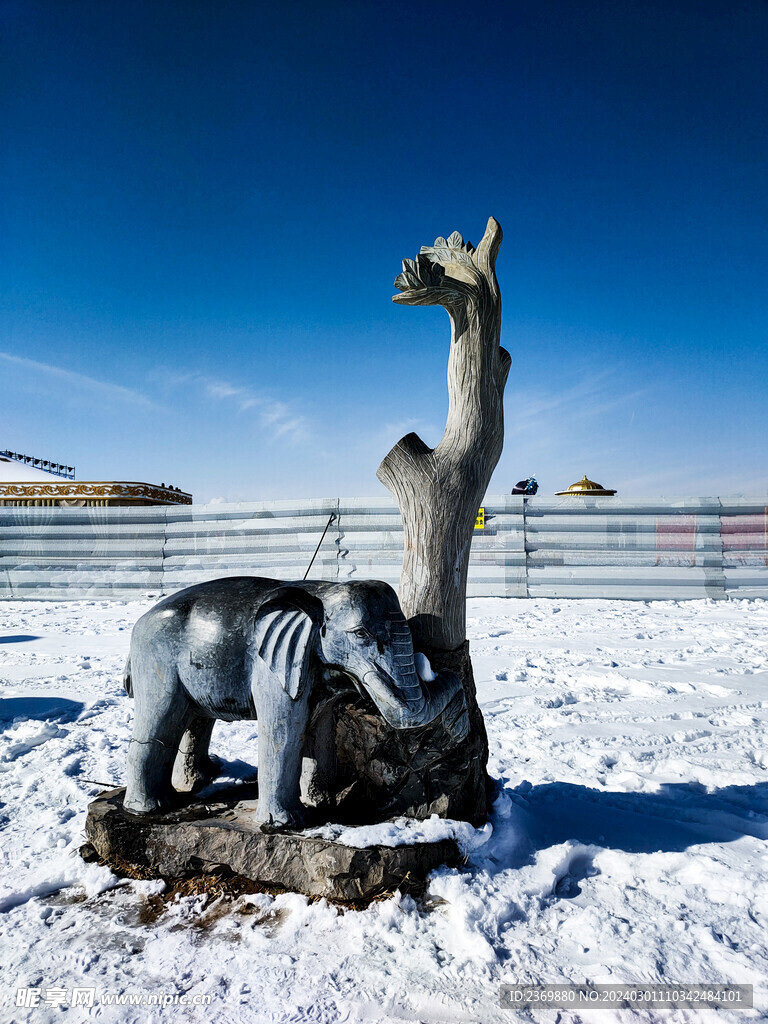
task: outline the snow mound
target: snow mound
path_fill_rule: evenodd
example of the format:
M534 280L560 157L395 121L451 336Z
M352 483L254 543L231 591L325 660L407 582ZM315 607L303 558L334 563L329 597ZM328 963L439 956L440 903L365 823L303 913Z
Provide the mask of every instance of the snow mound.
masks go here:
M356 848L365 848L375 846L393 847L451 839L455 840L465 855L476 850L490 839L493 831L490 823L478 829L466 822L440 818L435 813L428 819L422 820L400 817L390 822L358 827L329 824L307 831L305 834Z

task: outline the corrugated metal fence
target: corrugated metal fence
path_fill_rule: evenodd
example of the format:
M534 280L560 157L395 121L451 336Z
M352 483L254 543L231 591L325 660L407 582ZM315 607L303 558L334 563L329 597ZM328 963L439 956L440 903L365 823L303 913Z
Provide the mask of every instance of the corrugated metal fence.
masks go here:
M0 598L116 598L169 593L196 582L226 575L254 574L286 579L301 579L329 520L333 517L308 578L339 579L378 578L397 586L402 554L402 529L399 513L392 499L332 499L150 508L74 508L0 507ZM626 500L611 498L524 499L511 496L487 497L485 527L473 536L468 596L666 598L768 597L768 498L691 498L671 500Z

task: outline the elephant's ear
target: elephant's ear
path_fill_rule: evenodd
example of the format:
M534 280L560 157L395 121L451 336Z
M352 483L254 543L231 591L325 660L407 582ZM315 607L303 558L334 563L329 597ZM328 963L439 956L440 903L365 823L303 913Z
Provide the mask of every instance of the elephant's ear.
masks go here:
M298 699L305 690L308 679L312 637L316 626L310 614L294 606L274 605L260 611L256 623L254 633L254 670L257 677L257 685L262 682L266 685L266 678L272 675L277 676L283 688L293 700Z

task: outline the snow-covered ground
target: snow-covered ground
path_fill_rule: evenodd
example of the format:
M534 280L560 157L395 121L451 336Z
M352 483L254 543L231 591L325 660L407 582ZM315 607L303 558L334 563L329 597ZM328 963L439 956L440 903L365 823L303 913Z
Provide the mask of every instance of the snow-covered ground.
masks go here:
M79 858L87 803L102 787L122 782L132 709L119 681L132 624L150 603L0 603L0 794L3 804L0 1019L4 1021L359 1021L499 1022L514 1019L573 1022L573 1012L517 1013L498 1007L499 985L506 982L729 982L755 985L755 1011L655 1013L657 1019L708 1021L767 1018L768 999L768 602L633 602L475 599L469 602L469 636L491 747L490 771L501 783L490 840L475 847L465 868L435 873L426 900L396 897L353 912L292 894L251 896L203 910L201 897L182 897L154 922L145 924L147 900L163 883L122 881ZM257 723L217 724L212 748L238 771L253 758ZM211 998L210 1006L114 1006L101 1000L162 994ZM578 1019L598 1022L653 1018L653 1014L588 1009ZM14 1005L17 987L40 989L41 1006L24 1008ZM75 987L95 998L94 1008L68 1006Z

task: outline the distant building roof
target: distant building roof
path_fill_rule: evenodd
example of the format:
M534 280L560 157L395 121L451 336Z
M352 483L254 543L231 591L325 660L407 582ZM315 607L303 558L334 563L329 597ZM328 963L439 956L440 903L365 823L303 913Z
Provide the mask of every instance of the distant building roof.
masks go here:
M12 505L69 507L131 505L176 505L192 503L192 495L175 487L135 481L74 481L74 467L0 450L0 507Z
M591 480L585 474L583 478L570 486L565 491L555 492L559 496L611 496L616 494L616 490L603 488L602 485Z
M47 471L25 462L10 458L4 453L0 453L0 482L11 481L43 481L54 482L61 479L60 473Z
M134 481L68 481L47 479L0 481L0 506L12 505L78 507L90 506L183 505L192 503L192 495L175 488Z

